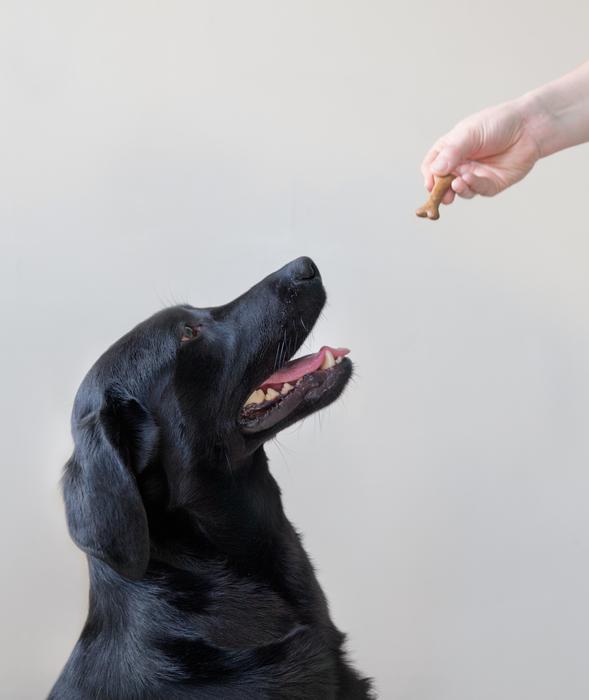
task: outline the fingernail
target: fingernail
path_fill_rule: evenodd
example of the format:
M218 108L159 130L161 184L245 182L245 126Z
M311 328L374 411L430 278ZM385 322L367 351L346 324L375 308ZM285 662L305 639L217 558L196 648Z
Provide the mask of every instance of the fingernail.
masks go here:
M431 170L439 174L444 174L448 172L449 166L448 161L440 154L434 161L431 167Z

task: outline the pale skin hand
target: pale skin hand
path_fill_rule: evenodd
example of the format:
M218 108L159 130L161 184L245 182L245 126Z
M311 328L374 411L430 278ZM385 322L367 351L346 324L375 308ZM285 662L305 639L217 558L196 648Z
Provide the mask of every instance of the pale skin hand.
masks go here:
M589 61L571 73L518 99L476 113L459 122L453 129L437 141L424 158L421 168L427 190L432 191L434 175L456 174L451 187L444 197L443 204L452 203L456 194L464 198L471 198L476 195L493 196L524 178L540 158L563 149L589 140Z

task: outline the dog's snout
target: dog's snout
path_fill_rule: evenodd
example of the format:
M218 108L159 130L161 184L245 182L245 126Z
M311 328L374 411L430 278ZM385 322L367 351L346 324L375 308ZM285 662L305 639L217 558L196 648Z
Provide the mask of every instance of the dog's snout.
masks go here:
M291 275L291 279L296 282L305 282L320 278L319 270L310 257L300 257L288 265L288 271Z

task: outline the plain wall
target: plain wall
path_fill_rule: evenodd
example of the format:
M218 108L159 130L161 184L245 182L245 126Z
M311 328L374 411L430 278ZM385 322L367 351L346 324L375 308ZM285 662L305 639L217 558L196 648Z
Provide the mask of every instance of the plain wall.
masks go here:
M358 373L343 399L323 413L282 434L268 449L289 516L303 533L339 627L348 632L352 657L388 700L583 700L589 697L589 436L589 306L587 188L589 148L579 147L540 163L525 181L494 200L458 201L434 224L413 216L424 196L418 164L432 142L465 115L549 81L588 58L589 3L573 0L539 4L531 0L416 2L305 1L27 2L3 0L0 6L0 296L2 303L0 530L2 539L0 655L2 699L33 700L48 693L82 628L87 602L86 561L67 536L58 482L71 448L69 415L75 391L86 370L109 344L153 311L180 300L203 306L227 302L266 274L302 253L316 259L331 299L306 351L328 344L350 346Z

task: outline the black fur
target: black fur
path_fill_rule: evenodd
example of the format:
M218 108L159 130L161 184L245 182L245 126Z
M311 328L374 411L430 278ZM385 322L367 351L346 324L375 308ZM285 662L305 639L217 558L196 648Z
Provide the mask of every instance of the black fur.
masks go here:
M326 299L318 270L308 258L300 258L271 275L227 306L208 309L179 306L159 312L116 342L89 371L76 397L72 420L75 450L65 469L63 484L69 530L76 544L88 554L90 577L89 614L80 637L49 697L53 700L169 700L186 698L235 700L359 700L371 697L370 684L349 666L342 651L343 638L330 619L327 603L297 533L283 513L279 488L270 473L262 444L286 426L336 399L352 372L351 363L345 359L322 385L308 391L302 403L276 425L248 435L240 423L241 408L249 393L295 352L315 322ZM186 338L188 324L196 337Z

